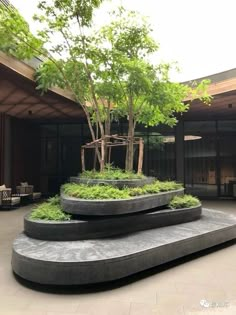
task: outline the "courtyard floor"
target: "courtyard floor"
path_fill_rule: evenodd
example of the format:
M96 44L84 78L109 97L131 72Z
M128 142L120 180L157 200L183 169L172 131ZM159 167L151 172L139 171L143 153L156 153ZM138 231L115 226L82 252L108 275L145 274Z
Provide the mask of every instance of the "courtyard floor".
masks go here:
M186 315L193 314L236 315L236 242L231 242L203 252L173 262L113 283L85 287L59 288L34 285L17 280L11 270L11 248L13 240L23 229L23 217L31 208L27 206L11 211L0 211L0 315ZM214 209L236 214L236 201L203 201L204 208Z

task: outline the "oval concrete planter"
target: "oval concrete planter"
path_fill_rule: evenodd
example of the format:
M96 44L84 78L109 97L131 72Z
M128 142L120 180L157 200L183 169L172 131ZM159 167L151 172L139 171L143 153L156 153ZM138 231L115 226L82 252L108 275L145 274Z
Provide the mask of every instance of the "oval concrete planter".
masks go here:
M201 216L202 208L200 204L199 206L190 208L170 210L170 209L152 211L113 217L102 217L94 219L82 218L78 220L62 221L56 221L34 220L29 218L27 214L24 219L24 231L27 236L37 239L53 241L71 241L87 239L93 239L125 234L132 232L178 224L193 221L199 219Z
M101 185L110 185L115 186L119 188L125 187L141 187L147 184L149 184L153 183L156 179L153 177L149 177L141 179L120 180L97 179L89 179L77 177L70 177L70 182L76 183L79 184L96 185L100 184Z
M151 209L162 206L167 205L174 196L184 194L184 190L182 187L181 189L155 194L151 194L134 197L129 199L109 200L88 200L71 197L61 193L61 205L64 211L71 214L86 215L96 216L115 215L125 214L138 212Z

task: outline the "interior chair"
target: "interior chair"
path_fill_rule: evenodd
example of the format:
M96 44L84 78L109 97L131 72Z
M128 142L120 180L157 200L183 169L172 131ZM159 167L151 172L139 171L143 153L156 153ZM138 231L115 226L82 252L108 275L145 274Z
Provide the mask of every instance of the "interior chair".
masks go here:
M20 205L20 197L12 196L12 190L11 188L7 188L5 185L1 185L0 188L0 207L3 208L9 208L18 207L16 206Z
M34 201L35 201L41 198L41 192L34 192L34 187L33 185L29 185L28 182L21 182L20 185L16 186L16 191L19 196L22 195L30 195L31 200Z

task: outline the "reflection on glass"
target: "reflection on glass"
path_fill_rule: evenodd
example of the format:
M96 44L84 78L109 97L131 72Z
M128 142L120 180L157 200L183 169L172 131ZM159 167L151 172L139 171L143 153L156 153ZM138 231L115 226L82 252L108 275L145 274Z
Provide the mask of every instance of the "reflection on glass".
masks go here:
M220 166L220 177L221 186L220 188L222 197L223 196L236 196L236 148L233 144L235 140L235 136L233 135L226 135L228 136L221 135L219 138L219 144Z
M192 193L199 196L217 196L216 169L216 144L215 137L202 135L194 141L185 141L185 183L187 192Z
M175 141L171 142L164 142L165 136L159 135L160 136L148 136L147 150L148 158L147 164L148 168L148 175L156 177L161 180L168 180L175 179ZM171 139L176 139L172 134Z
M202 138L201 136L187 135L184 136L184 141L191 141L198 140ZM175 137L173 136L164 136L163 138L163 142L168 143L175 142Z
M184 125L185 135L192 134L196 135L207 134L215 134L216 132L216 122L214 121L188 121L190 122L185 122Z

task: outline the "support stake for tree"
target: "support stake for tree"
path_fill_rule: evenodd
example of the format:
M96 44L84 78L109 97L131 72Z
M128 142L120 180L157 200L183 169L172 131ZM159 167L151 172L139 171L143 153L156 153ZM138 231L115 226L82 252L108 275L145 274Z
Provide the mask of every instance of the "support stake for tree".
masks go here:
M103 138L101 141L101 169L99 170L103 171L104 169L104 165L105 151L104 150L105 142Z
M139 151L138 166L138 172L136 173L140 174L142 173L143 159L144 143L142 138L140 138L139 141Z
M111 146L109 146L108 151L108 162L110 165L111 157Z
M86 171L85 170L85 162L84 153L84 149L82 146L81 151L81 164L82 172Z

